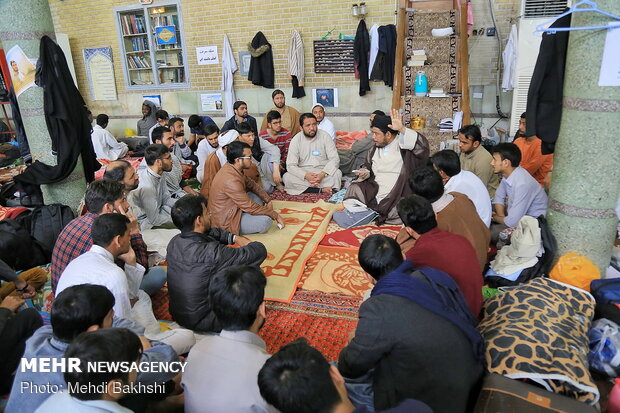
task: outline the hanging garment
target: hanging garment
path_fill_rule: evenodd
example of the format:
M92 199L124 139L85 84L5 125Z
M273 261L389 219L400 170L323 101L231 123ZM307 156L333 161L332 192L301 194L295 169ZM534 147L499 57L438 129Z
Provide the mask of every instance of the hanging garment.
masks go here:
M379 37L378 30L379 26L375 23L369 31L370 43L370 50L369 67L369 80L370 78L371 72L376 60L379 49Z
M359 74L360 83L359 94L360 96L364 96L368 90L370 92L369 77L368 58L370 51L370 40L365 21L363 18L358 25L354 42L354 62L356 69Z
M233 105L236 100L233 85L233 74L239 69L235 61L233 52L229 42L228 36L224 33L224 38L222 52L222 73L221 90L224 91L224 102L226 109L226 117L229 118L234 116Z
M558 137L561 122L565 63L568 44L569 32L557 32L553 34L544 33L540 46L538 57L529 87L526 114L527 112L526 136L538 136L542 141L541 151L544 155L554 153L554 147ZM550 27L570 27L571 15L567 15L555 21Z
M263 33L259 31L248 45L248 49L251 54L251 60L248 74L248 78L254 85L258 85L267 88L274 88L274 76L273 55L272 48Z
M11 104L11 112L14 120L16 141L19 143L19 149L23 160L28 163L32 161L32 158L26 134L23 124L19 107L18 101L13 90L9 91L9 100Z
M502 86L503 91L509 91L514 89L515 83L517 56L518 51L517 46L518 42L517 33L517 28L515 24L512 24L511 30L508 41L502 55L504 67Z
M15 181L27 194L42 196L39 186L43 184L50 184L60 182L69 176L75 168L81 154L86 181L91 182L94 178L94 173L100 166L97 161L90 137L91 127L88 118L84 100L75 85L67 65L65 56L61 48L48 36L43 36L41 40L39 60L37 64L36 81L37 85L43 88L44 111L47 126L53 147L57 153L57 165L47 165L37 160L21 174L15 177Z
M303 43L300 35L297 30L293 30L289 45L288 54L288 71L289 79L291 79L293 88L293 98L300 98L305 96L305 92L303 88L305 79L304 74L304 54Z
M395 60L396 42L396 27L393 25L386 25L378 28L379 37L378 44L378 52L376 60L370 76L370 80L380 80L384 81L384 84L391 87L393 86Z

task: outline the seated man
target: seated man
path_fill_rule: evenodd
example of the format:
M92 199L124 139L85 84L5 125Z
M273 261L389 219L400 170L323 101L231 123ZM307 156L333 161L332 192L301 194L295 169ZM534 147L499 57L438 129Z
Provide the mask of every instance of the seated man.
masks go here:
M151 127L157 123L155 113L157 110L156 104L149 100L144 100L142 104L142 118L137 123L137 136L148 136L148 133Z
M317 128L316 117L310 113L304 113L299 120L302 130L294 136L289 147L287 158L287 172L284 176L284 183L287 194L296 195L310 192L314 193L323 192L331 194L333 189L340 190L342 174L339 169L339 157L333 139L325 132Z
M282 179L279 166L281 157L278 147L261 138L256 136L248 123L240 123L235 130L239 133L238 140L246 143L250 146L252 154L252 163L256 166L260 176L260 181L264 190L268 193L272 192L275 186L280 186L282 183Z
M323 105L317 102L312 109L312 113L316 118L318 125L318 129L325 131L332 139L336 140L336 129L332 121L328 119L325 115L325 110Z
M493 215L492 238L493 242L497 241L499 234L503 229L516 226L521 218L526 215L536 218L546 213L548 198L544 190L528 172L520 166L521 158L521 153L518 147L512 143L502 143L493 147L492 164L494 172L501 174L503 178L493 200L494 211Z
M286 161L289 147L292 137L289 130L282 127L282 115L277 111L272 110L266 114L267 122L267 128L260 132L259 137L278 147L281 156L280 161L281 169L285 171L286 165Z
M474 173L486 186L491 198L493 197L499 184L499 177L493 172L493 168L490 165L492 158L490 153L481 145L482 141L482 137L479 127L475 125L467 125L459 130L459 136L460 160L462 169Z
M59 360L64 357L67 348L77 336L84 332L115 327L127 328L139 336L144 348L140 361L145 363L158 362L168 363L179 361L178 355L169 345L156 341L150 341L143 337L144 329L132 321L114 316L113 308L115 301L113 294L106 288L99 285L84 284L70 287L57 296L52 305L51 316L51 325L45 325L38 329L26 344L24 359L30 362L34 359L49 358ZM18 369L6 410L7 413L34 412L52 393L36 391L43 386L51 386L66 387L63 375L60 370L47 373L35 372L28 370ZM140 372L137 381L146 385L155 383L162 384L175 378L179 372Z
M332 413L368 413L367 409L363 407L356 409L348 397L344 379L336 366L330 365L321 352L311 346L303 339L299 339L284 346L265 362L259 373L258 382L261 394L267 402L274 406L282 413L313 413L317 412ZM432 413L431 409L423 403L410 399L402 402L399 406L383 412L390 413Z
M526 136L526 112L521 114L518 131L513 142L521 151L522 158L520 164L521 167L529 172L536 181L543 187L545 187L545 181L548 174L552 171L553 165L553 154L543 155L541 148L541 140L536 136Z
M234 115L229 119L225 122L222 128L222 133L223 133L229 130L236 129L239 124L246 122L257 137L258 133L256 119L248 114L248 110L247 105L244 101L236 101L233 105L233 109Z
M486 264L490 238L489 229L480 218L473 203L467 196L457 192L445 193L441 177L437 171L430 167L425 167L414 170L410 178L409 183L413 193L421 196L431 203L434 211L437 215L437 222L440 229L465 237L475 249L481 271ZM404 253L411 249L416 241L402 228L397 239Z
M152 138L152 133L155 128L160 126L164 126L167 127L168 125L169 119L169 115L167 111L163 110L159 109L161 110L156 111L155 118L156 116L156 123L149 129L149 133L148 137L149 137L148 143L150 144L155 143Z
M18 310L25 304L25 298L32 298L35 294L34 289L25 282L17 277L14 271L0 260L0 267L7 267L0 269L0 280L14 281L19 286L18 295L8 295L0 298L0 394L4 395L10 391L13 381L13 375L18 366L24 351L26 342L43 323L42 319L37 310L33 308Z
M123 142L119 142L110 132L106 130L109 120L108 114L99 114L96 119L96 124L93 128L91 135L91 138L93 146L97 159L104 159L112 161L122 158L126 155L131 156L133 152L128 151L128 146Z
M139 186L139 179L135 169L127 160L118 160L109 163L106 167L103 178L105 180L121 183L123 186L126 194L128 194Z
M96 218L92 225L92 235L93 245L90 250L71 261L62 274L58 283L57 290L58 295L66 288L81 284L92 284L101 285L109 289L115 297L114 313L121 318L130 318L145 328L145 334L149 339L160 340L171 345L179 355L189 350L194 343L194 334L187 330L179 329L162 332L153 314L151 301L147 294L138 290L144 273L144 267L136 262L136 257L129 243L130 238L129 219L121 214L111 213L102 215ZM115 258L125 261L124 271L114 264Z
M282 217L273 210L269 204L270 198L261 186L243 174L243 170L249 168L252 163L252 152L248 143L236 141L227 146L227 163L219 170L214 178L210 188L208 209L210 213L213 226L226 230L234 234L266 233L270 228L273 220L277 221L281 229L285 225Z
M399 201L397 208L407 233L416 240L415 244L406 254L406 258L412 261L415 267L430 267L443 271L452 277L459 287L465 298L473 316L478 319L483 302L482 293L483 279L475 250L467 239L461 236L438 228L435 213L430 203L420 195L410 195Z
M236 130L230 130L218 136L218 148L207 157L204 167L203 174L203 178L200 192L207 200L209 196L209 191L214 178L223 165L227 163L226 155L228 146L230 143L238 140L239 134ZM243 171L244 175L249 177L259 184L260 180L260 175L256 166L252 162L251 166Z
M386 116L376 115L372 121L371 128L375 145L369 152L365 163L357 173L360 182L351 184L344 199L357 199L379 214L378 223L401 224L400 219L396 210L396 203L403 197L409 194L411 190L407 184L407 180L410 174L415 168L425 165L428 159L429 145L425 137L410 129L404 127L400 113L394 109L391 114L391 118Z
M220 134L219 128L215 125L210 124L205 127L203 132L206 138L201 140L200 141L197 146L196 154L198 161L197 173L196 177L202 184L205 164L209 155L216 151L219 146L218 138Z
M114 212L123 214L129 217L131 223L130 228L131 238L130 243L136 257L136 261L145 268L148 268L148 260L147 247L143 239L138 221L132 213L125 194L128 183L136 180L130 177L129 182L123 184L105 179L100 181L93 181L87 188L85 195L85 202L87 213L76 218L66 225L58 237L53 250L50 270L52 290L56 293L57 286L61 275L69 263L79 256L90 250L93 244L91 236L91 231L94 220L101 215ZM165 271L163 267L152 267L143 278L140 288L151 295L159 291L166 281ZM125 262L120 260L115 263L124 269ZM133 168L129 165L128 170L132 172Z
M248 265L259 266L267 256L266 248L260 242L251 242L247 238L237 235L230 241L228 232L212 228L206 200L201 196L186 195L176 202L172 210L172 220L181 232L170 241L167 254L168 274L169 311L175 321L184 327L199 332L219 332L221 328L213 312L209 297L209 287L215 273L232 265ZM233 241L242 247L234 248L228 246Z
M173 134L174 144L171 150L180 161L185 166L184 171L197 163L197 158L194 154L190 143L186 141L184 133L184 122L182 118L174 117L168 121L168 126L172 133Z
M489 194L485 186L479 178L471 172L461 169L458 153L451 150L447 149L438 152L433 155L429 159L433 167L441 176L444 187L444 192L458 192L466 195L473 202L482 221L488 226L490 226L492 213Z
M340 160L340 169L344 175L350 174L355 169L362 166L366 162L368 151L376 145L373 138L374 134L372 131L372 122L376 115L386 116L384 112L380 110L376 110L370 114L370 126L371 130L365 138L356 141L351 145L351 149L338 149L338 152Z
M170 211L175 201L171 196L167 188L165 179L163 173L172 171L172 154L168 148L162 144L151 144L145 150L145 159L147 166L139 174L139 184L138 188L129 194L129 201L136 209L138 214L137 218L143 230L164 226L168 227L172 226L170 215Z
M282 119L282 126L286 129L290 131L292 136L295 136L300 130L300 114L296 109L290 106L286 105L286 100L283 90L275 89L272 94L272 99L275 106L267 112L274 110L280 112ZM260 129L263 130L267 128L267 117L265 116Z
M208 116L202 116L194 114L188 118L188 125L190 129L190 136L188 140L188 145L192 151L195 151L199 142L205 137L204 130L207 125L218 125Z
M483 339L475 328L475 322L457 285L446 273L430 268L414 269L410 261L404 261L398 244L392 239L383 235L371 235L362 242L359 252L360 266L377 281L369 298L360 306L358 325L349 343L339 355L338 368L345 378L355 379L364 376L372 376L373 401L363 403L379 411L395 407L406 399L413 398L425 403L434 411L456 413L469 411L477 396L477 387L483 371Z
M227 268L214 275L210 285L209 296L213 310L222 328L220 335L208 335L198 343L189 353L182 381L185 397L185 412L189 413L210 411L217 412L253 413L258 412L276 412L260 395L257 380L259 371L269 356L266 350L266 343L257 335L265 320L265 311L264 292L266 279L260 268L242 265Z
M127 329L121 328L110 328L80 334L67 349L65 357L79 361L80 370L69 370L64 373L64 378L67 384L67 389L54 394L42 403L36 412L41 413L67 411L71 412L75 411L88 412L99 411L128 413L132 411L124 408L117 401L122 398L136 379L137 373L129 370L117 369L106 371L92 371L85 367L91 363L119 362L134 366L139 363L143 348L141 341L136 334ZM81 390L83 385L90 390L85 392ZM100 386L93 391L89 386Z

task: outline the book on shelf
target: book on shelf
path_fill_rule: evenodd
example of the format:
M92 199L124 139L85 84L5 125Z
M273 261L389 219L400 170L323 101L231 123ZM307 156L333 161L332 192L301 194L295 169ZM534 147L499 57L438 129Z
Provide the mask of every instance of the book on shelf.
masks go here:
M146 26L145 21L143 16L138 16L133 14L121 15L121 23L123 30L123 35L140 34L146 33Z
M443 88L431 88L430 93L429 91L428 97L447 97L446 93L444 92Z

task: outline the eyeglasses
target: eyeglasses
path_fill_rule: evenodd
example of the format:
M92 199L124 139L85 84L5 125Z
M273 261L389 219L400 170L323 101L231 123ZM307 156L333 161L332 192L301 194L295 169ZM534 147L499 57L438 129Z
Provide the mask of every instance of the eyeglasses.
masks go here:
M238 159L250 159L253 157L249 156L243 156L241 157L236 158Z

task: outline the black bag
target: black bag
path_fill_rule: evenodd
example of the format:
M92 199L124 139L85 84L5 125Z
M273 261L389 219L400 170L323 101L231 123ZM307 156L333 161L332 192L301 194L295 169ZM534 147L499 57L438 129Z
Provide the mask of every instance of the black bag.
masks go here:
M47 253L41 245L30 234L28 230L21 225L18 221L10 219L0 220L0 258L8 265L12 268L18 271L27 270L39 265L43 265L49 263L51 259L51 253Z
M57 238L62 230L69 222L75 218L73 211L68 206L60 204L53 204L36 207L33 209L31 214L19 219L24 227L29 229L30 235L36 239L51 255Z

